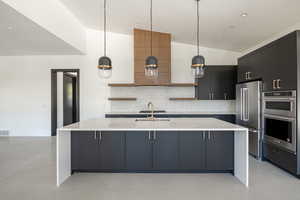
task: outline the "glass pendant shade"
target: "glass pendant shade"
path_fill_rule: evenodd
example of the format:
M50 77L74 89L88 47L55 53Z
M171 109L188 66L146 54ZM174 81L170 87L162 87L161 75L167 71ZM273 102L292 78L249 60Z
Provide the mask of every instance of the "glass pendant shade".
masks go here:
M203 56L199 55L195 56L194 56L192 60L192 67L191 65L192 75L196 78L202 78L205 74L205 58Z
M158 76L158 62L157 58L153 56L149 56L146 60L145 69L145 76L149 78L157 78Z
M110 58L106 56L104 56L100 58L98 62L98 74L100 78L104 78L106 79L111 77L112 73L112 63Z

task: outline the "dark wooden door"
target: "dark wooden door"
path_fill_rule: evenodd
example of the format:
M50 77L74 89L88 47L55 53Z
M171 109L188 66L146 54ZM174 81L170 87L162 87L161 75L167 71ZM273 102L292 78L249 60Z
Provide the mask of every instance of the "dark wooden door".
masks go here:
M190 132L184 131L186 132L180 132L179 137L179 168L182 170L204 170L205 168L205 148L206 150L205 136L204 132Z
M100 169L105 171L105 170L109 171L120 170L125 169L125 133L123 132L103 132L99 133L99 147L100 165Z
M63 122L64 126L71 124L74 122L74 114L73 112L75 104L74 106L73 104L73 89L74 91L73 84L73 78L67 74L65 72L63 75Z
M154 143L153 150L153 159L154 169L157 170L174 170L178 169L178 132L173 131L171 132L163 131L165 132L154 132L153 139Z
M231 132L208 132L207 135L206 164L206 168L210 170L233 170L234 168L234 134Z
M149 132L140 132L136 131L138 132L127 132L126 135L126 168L129 170L134 170L138 171L149 170L153 168L153 163L152 165L153 160L152 155L153 157L152 150L152 143L151 138L152 140L151 133Z
M92 171L96 171L100 169L99 143L98 136L95 131L90 131L92 132L76 132L72 133L71 138L71 152L72 168L73 170Z

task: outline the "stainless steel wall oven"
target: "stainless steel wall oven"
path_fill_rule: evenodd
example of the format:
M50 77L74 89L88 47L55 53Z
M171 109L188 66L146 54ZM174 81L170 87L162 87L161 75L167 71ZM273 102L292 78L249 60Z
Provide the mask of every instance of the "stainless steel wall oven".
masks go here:
M286 91L284 92L265 92L263 95L263 129L264 135L263 137L265 142L271 143L286 149L296 154L297 134L296 106L296 91Z

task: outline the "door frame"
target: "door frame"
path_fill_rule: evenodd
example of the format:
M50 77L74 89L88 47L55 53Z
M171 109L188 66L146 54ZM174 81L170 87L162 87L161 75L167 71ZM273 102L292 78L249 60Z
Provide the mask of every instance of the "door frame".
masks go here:
M76 106L76 110L77 120L80 121L80 69L51 69L51 136L56 136L57 122L57 72L75 72L77 73L76 90L76 97L77 101Z

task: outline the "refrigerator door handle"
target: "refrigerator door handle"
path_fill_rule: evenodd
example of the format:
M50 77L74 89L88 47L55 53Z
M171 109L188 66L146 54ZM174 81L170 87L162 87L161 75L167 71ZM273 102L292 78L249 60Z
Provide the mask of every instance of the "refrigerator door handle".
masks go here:
M248 112L250 112L249 105L249 93L248 88L245 88L245 96L244 94L245 98L245 115L244 119L245 121L249 121L249 117L250 113Z
M243 121L244 106L244 96L243 92L244 90L243 89L245 88L240 88L240 96L241 94L240 98L241 102L240 107L241 105L240 112L240 120Z

